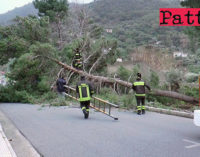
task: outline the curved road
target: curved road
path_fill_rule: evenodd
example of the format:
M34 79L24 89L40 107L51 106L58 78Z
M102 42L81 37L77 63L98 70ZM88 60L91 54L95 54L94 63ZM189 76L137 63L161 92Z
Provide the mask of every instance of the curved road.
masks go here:
M200 156L200 128L193 125L192 119L189 119L172 116L149 112L145 115L139 116L131 112L120 112L116 111L112 113L119 117L119 121L115 121L98 112L91 111L90 118L86 121L83 117L81 110L77 108L59 107L41 107L36 105L20 104L0 104L0 110L4 112L6 115L37 149L40 153L46 157L195 157Z

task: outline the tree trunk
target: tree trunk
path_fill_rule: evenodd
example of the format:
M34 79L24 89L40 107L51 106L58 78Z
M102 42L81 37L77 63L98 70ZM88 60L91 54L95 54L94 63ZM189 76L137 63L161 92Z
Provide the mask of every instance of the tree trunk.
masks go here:
M60 65L67 70L72 71L77 74L86 76L86 78L94 82L101 82L105 84L105 83L113 85L116 83L116 84L121 85L125 87L131 88L132 87L132 83L124 81L119 79L106 77L101 76L97 76L91 75L83 71L80 71L72 67L57 60L52 58L46 57L48 58ZM190 103L195 104L197 104L199 102L198 99L193 97L182 94L176 92L153 89L151 94L152 94L156 96L163 96L171 98L176 99Z

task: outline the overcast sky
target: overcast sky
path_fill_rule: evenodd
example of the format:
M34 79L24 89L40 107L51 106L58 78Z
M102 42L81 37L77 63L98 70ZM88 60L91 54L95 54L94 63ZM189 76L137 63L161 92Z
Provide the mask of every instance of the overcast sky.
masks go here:
M15 8L16 7L20 7L33 1L34 0L0 0L0 14L4 13ZM73 2L86 3L92 2L94 0L68 0L69 2Z

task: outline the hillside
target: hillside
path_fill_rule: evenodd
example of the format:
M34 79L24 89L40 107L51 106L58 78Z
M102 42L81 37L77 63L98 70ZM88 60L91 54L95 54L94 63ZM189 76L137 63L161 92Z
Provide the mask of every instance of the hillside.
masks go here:
M0 14L0 25L6 25L12 23L12 21L16 16L20 16L22 17L30 15L37 15L37 11L38 12L34 7L32 3L25 5L22 7L16 8L4 14Z
M125 55L129 52L132 52L133 48L144 45L149 44L158 46L162 48L168 48L171 50L176 50L185 49L188 45L184 42L187 39L183 33L183 27L159 27L159 8L170 8L181 7L178 0L147 0L149 1L143 0L99 0L95 2L88 5L92 9L94 21L103 25L105 29L112 29L112 33L106 33L106 35L112 38L116 38L118 41L120 47L121 55Z
M180 7L180 0L129 0L99 0L92 3L86 5L88 9L92 10L92 17L94 21L104 27L104 29L108 29L112 30L112 33L105 33L106 36L110 38L114 38L118 41L120 56L123 57L127 57L132 51L135 47L149 44L157 46L161 48L168 48L170 51L187 49L189 45L187 42L187 37L183 33L183 27L159 27L159 8L166 7ZM11 20L17 16L26 16L30 14L36 15L37 11L31 3L22 7L14 9L5 14L0 14L0 24L5 25L11 23ZM74 7L71 4L70 7Z

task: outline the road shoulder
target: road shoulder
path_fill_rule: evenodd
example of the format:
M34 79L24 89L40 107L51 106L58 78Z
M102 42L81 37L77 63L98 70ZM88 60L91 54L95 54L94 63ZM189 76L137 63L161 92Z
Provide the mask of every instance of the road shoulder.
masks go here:
M1 150L0 148L0 153L2 156L11 157L16 157L16 155L8 140L3 131L1 124L0 125L0 146Z
M0 110L0 122L1 124L6 137L8 138L13 149L17 156L18 157L39 157L41 156L31 144L20 132L14 125L8 117Z

